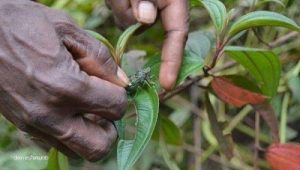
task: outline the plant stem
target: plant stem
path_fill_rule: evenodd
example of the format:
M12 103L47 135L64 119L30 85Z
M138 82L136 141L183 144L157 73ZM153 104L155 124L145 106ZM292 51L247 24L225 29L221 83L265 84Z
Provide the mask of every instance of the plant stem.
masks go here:
M258 170L259 169L258 165L259 161L259 150L260 146L259 142L260 128L260 114L257 112L255 112L255 147L254 160L253 164L254 166L254 170Z
M201 150L201 118L198 116L202 113L194 113L193 116L194 117L193 122L193 127L194 145L195 149L200 155L200 156L202 155ZM191 89L190 91L191 97L191 99L193 106L197 106L198 104L198 95L199 97L198 91L198 87L194 85ZM195 166L195 170L200 170L202 169L201 165L201 161L198 158L198 154L195 154L194 156Z
M191 86L192 85L198 82L204 78L205 78L205 75L199 75L190 79L188 79L182 84L178 86L173 90L168 92L166 91L162 92L159 94L160 102L162 102L162 103L176 95L180 93ZM219 68L217 68L211 71L214 73L218 72L231 67L236 63L234 62L229 62L227 63L226 63Z
M212 65L206 66L203 68L204 74L206 77L210 75L209 74L208 72L213 69L216 65L219 58L223 56L224 52L224 49L226 45L230 42L230 39L225 38L223 41L219 42L217 40L216 46L216 50L214 55L213 56L213 60L211 64Z
M280 141L281 143L285 143L287 138L286 139L287 127L287 122L288 106L290 97L290 93L286 92L288 93L285 93L283 100L281 113L280 128Z
M272 49L272 46L261 38L257 31L254 29L251 30L253 31L255 36L258 40L260 42L266 46L270 49Z
M272 42L273 43L268 44L273 48L274 48L283 44L284 43L285 43L291 39L295 38L300 35L299 34L299 33L295 31L291 32L281 37L280 37Z
M231 118L231 120L228 124L228 125L223 131L223 132L225 135L230 134L232 133L233 129L235 129L237 125L239 125L243 120L250 112L253 109L249 106L247 106L243 108L235 117Z
M202 75L198 75L200 76L197 76L184 82L183 84L177 87L177 88L170 92L166 92L166 91L159 94L160 102L163 102L171 98L181 92L195 83L199 81L205 77Z

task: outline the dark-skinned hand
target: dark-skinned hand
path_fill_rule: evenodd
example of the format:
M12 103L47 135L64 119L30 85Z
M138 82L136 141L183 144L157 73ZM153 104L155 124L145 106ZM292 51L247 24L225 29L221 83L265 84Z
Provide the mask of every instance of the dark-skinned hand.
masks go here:
M75 25L68 16L61 12L50 9L34 2L22 0L0 0L0 33L1 37L0 46L0 112L20 129L35 137L39 138L69 155L79 155L91 161L101 159L110 149L117 137L117 132L111 121L120 119L127 106L127 97L124 88L128 83L128 79L124 73L114 62L105 46L89 36ZM105 119L99 124L91 119L85 118L82 113L89 113Z
M166 36L163 46L161 58L162 62L160 70L160 82L162 86L165 90L170 90L174 87L176 82L177 76L179 72L182 60L183 53L186 42L188 31L188 0L106 0L108 7L110 7L113 12L117 26L118 25L123 29L137 22L142 23L146 25L150 25L154 23L157 19L157 14L160 16L164 30L165 30Z

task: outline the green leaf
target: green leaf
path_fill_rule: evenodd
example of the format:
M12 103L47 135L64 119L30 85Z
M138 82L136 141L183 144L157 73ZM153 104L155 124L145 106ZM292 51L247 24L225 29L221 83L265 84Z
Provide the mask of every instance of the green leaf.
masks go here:
M237 86L241 87L245 89L256 93L260 93L260 94L262 93L258 86L253 82L245 77L246 76L236 75L225 75L227 76L222 76L232 81L232 83L236 85Z
M157 127L155 131L154 132L152 139L159 140L160 135L161 136L164 137L164 142L166 142L168 144L180 146L183 144L183 139L179 128L175 125L173 121L171 121L168 117L164 116L161 115L158 120Z
M209 53L212 47L212 44L214 44L214 38L212 33L208 32L198 31L193 32L189 33L188 38L185 49L186 53L189 53L187 54L192 56L191 57L200 59L205 60L205 59Z
M69 168L68 158L61 153L56 150L58 149L52 148L51 148L49 152L49 156L47 168L45 169L50 170L68 170Z
M278 13L267 11L256 11L247 14L239 18L231 27L228 34L230 38L242 31L248 29L255 27L264 26L274 26L283 27L300 32L300 28L294 21L287 17Z
M126 29L119 38L115 48L114 47L107 39L98 33L90 30L87 30L85 31L89 34L93 37L100 41L108 47L112 56L118 65L119 64L123 55L127 44L129 39L133 34L136 30L142 26L142 24L138 23L136 24L131 26Z
M200 1L207 10L208 11L216 29L218 33L221 33L227 24L227 20L228 21L226 8L222 2L218 0L200 0Z
M68 157L63 154L60 152L58 152L58 158L60 170L69 170L69 164Z
M58 156L58 152L55 148L51 148L51 150L49 152L49 157L48 161L47 170L54 170L59 169Z
M299 102L300 102L300 85L299 87L300 83L300 76L296 77L292 77L288 80L288 84L290 89L292 92L293 96L295 99L296 100Z
M193 7L197 7L201 5L202 4L198 1L200 0L190 0L190 6Z
M119 170L130 170L135 163L141 155L147 144L151 138L156 124L158 115L159 107L159 100L155 88L149 85L145 85L147 86L140 87L135 95L133 99L136 108L137 114L137 131L134 140L127 140L121 139L118 144L118 149L117 153L118 157L118 166Z
M260 5L266 3L267 3L271 2L276 3L282 6L283 7L285 7L285 4L280 0L262 0L257 4Z
M162 156L169 169L174 170L180 170L180 169L176 163L176 162L171 159L171 156L168 151L166 141L165 143L166 138L164 136L160 136L159 145L159 147L161 151Z
M142 25L141 23L137 23L137 24L131 26L125 30L119 38L116 46L116 54L119 58L119 61L121 61L121 58L124 52L129 39L137 29L141 27Z
M226 47L225 52L233 59L237 62L244 66L244 68L248 70L249 72L257 82L263 94L267 96L272 97L276 94L279 83L281 72L281 66L280 61L278 56L271 51L256 49L237 47Z

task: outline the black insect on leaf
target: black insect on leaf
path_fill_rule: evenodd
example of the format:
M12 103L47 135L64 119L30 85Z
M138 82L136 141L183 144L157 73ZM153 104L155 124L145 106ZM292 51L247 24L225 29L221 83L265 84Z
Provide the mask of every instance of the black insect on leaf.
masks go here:
M153 84L151 79L152 79L151 75L151 71L150 67L148 67L146 68L141 70L137 72L133 75L129 77L130 81L130 85L126 88L128 94L131 95L135 93L138 87L140 87L146 85L151 85Z

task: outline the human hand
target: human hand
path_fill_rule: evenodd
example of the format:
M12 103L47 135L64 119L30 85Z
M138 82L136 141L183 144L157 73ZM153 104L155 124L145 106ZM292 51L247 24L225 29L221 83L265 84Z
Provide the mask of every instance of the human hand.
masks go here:
M48 143L68 155L79 155L91 161L100 159L108 152L118 136L112 121L121 118L127 106L127 97L124 88L128 83L126 75L114 62L107 48L96 40L90 37L82 30L75 26L68 16L63 13L29 1L19 0L0 0L0 32L1 36L0 47L0 112L20 129ZM100 124L83 116L82 113L90 113L104 118Z
M106 0L107 5L112 9L116 22L121 28L125 28L137 22L142 23L146 25L150 25L154 23L157 18L157 13L159 13L166 35L162 51L162 55L161 59L162 61L160 73L160 82L163 88L167 90L171 90L175 85L178 73L180 69L184 49L187 37L188 31L188 9L187 0Z

